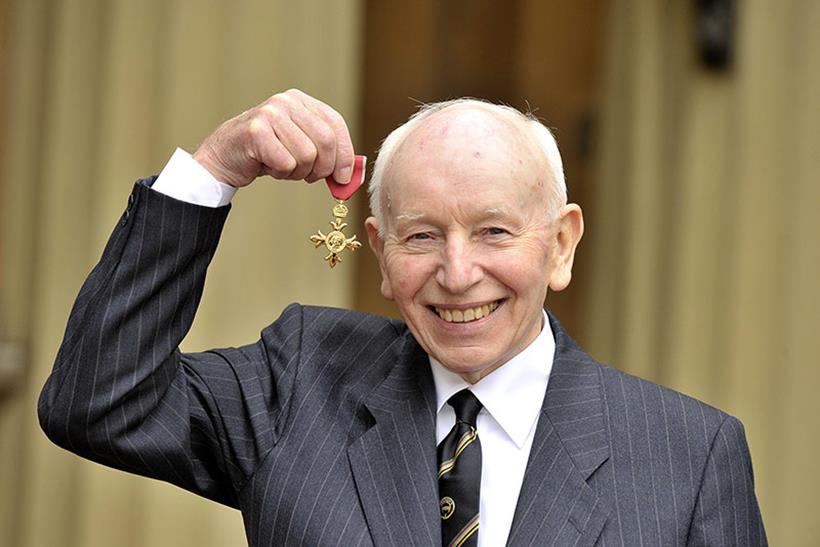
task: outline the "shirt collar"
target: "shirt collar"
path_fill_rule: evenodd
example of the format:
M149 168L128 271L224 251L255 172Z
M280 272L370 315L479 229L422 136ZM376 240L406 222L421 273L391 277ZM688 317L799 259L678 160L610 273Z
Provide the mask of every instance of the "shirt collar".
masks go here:
M450 397L462 389L469 388L482 404L484 408L496 421L518 447L522 448L535 423L542 406L552 366L555 348L554 337L545 311L543 326L537 338L519 354L474 384L470 384L458 375L450 371L431 356L429 357L437 398L437 412L440 412Z

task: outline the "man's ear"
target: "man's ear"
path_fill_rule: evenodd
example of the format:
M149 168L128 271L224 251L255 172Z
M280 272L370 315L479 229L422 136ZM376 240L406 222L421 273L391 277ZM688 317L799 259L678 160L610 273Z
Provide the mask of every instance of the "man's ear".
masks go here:
M554 291L560 291L566 288L571 280L571 274L576 248L582 237L584 229L582 212L578 204L567 204L561 209L554 237L554 252L552 258L552 269L548 286Z
M377 219L371 216L366 219L365 226L367 231L369 244L377 259L382 277L381 288L381 292L384 297L389 300L393 300L393 294L386 268L384 258L384 242L379 233L379 227Z

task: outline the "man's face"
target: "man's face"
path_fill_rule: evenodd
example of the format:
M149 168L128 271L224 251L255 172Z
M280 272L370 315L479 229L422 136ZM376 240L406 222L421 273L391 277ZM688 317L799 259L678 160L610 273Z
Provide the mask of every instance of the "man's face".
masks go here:
M413 335L427 352L451 370L473 383L525 349L538 335L542 326L542 308L549 284L560 291L568 281L565 259L553 260L561 251L560 232L548 217L548 190L551 183L544 158L519 125L481 110L454 107L431 117L402 143L386 176L384 189L386 236L380 239L374 218L367 221L371 245L378 256L383 277L382 293L397 304Z

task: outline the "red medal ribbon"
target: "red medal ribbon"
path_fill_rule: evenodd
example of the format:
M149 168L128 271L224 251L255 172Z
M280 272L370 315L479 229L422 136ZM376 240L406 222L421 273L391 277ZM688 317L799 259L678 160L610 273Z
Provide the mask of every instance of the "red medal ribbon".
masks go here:
M325 179L328 187L333 197L339 200L347 200L355 193L362 184L365 178L366 163L367 157L359 154L354 157L354 166L350 181L348 184L341 184L335 181L331 174Z

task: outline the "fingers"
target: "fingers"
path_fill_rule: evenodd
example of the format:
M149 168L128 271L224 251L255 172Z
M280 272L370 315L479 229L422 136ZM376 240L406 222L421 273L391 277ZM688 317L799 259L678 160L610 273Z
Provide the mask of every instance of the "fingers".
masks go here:
M348 127L341 114L326 104L298 90L293 90L294 94L298 97L308 109L319 115L330 128L333 134L334 156L334 164L331 172L319 176L323 178L332 173L337 181L343 183L349 182L353 169L354 161L354 150Z
M301 180L306 178L312 171L319 153L317 145L310 136L289 118L284 118L272 127L276 137L281 144L287 151L293 160L284 166L283 169L292 164L293 168L289 173L284 174L285 178L293 180Z
M246 186L262 173L283 179L315 181L333 174L338 182L349 183L354 161L352 144L347 126L340 114L327 105L297 90L291 90L273 96L261 104L225 122L206 138L194 154L194 158L219 180L236 187Z
M338 173L345 182L349 181L353 165L353 149L348 129L341 115L325 104L297 90L291 90L273 97L261 105L252 123L263 126L253 132L254 147L259 153L258 159L263 165L262 171L277 177L295 180L305 179L310 182ZM260 130L267 126L271 131ZM278 142L266 142L269 138Z
M288 179L297 168L297 161L285 145L280 141L271 124L261 120L252 120L250 130L255 150L252 154L260 166L258 174L265 174L280 179Z
M301 178L311 182L330 175L335 167L337 150L335 133L322 114L311 109L302 102L296 101L291 110L292 128L300 131L301 135L302 146L307 146L305 139L309 140L313 154L312 159L305 153L304 162L305 172L294 173L294 178Z

